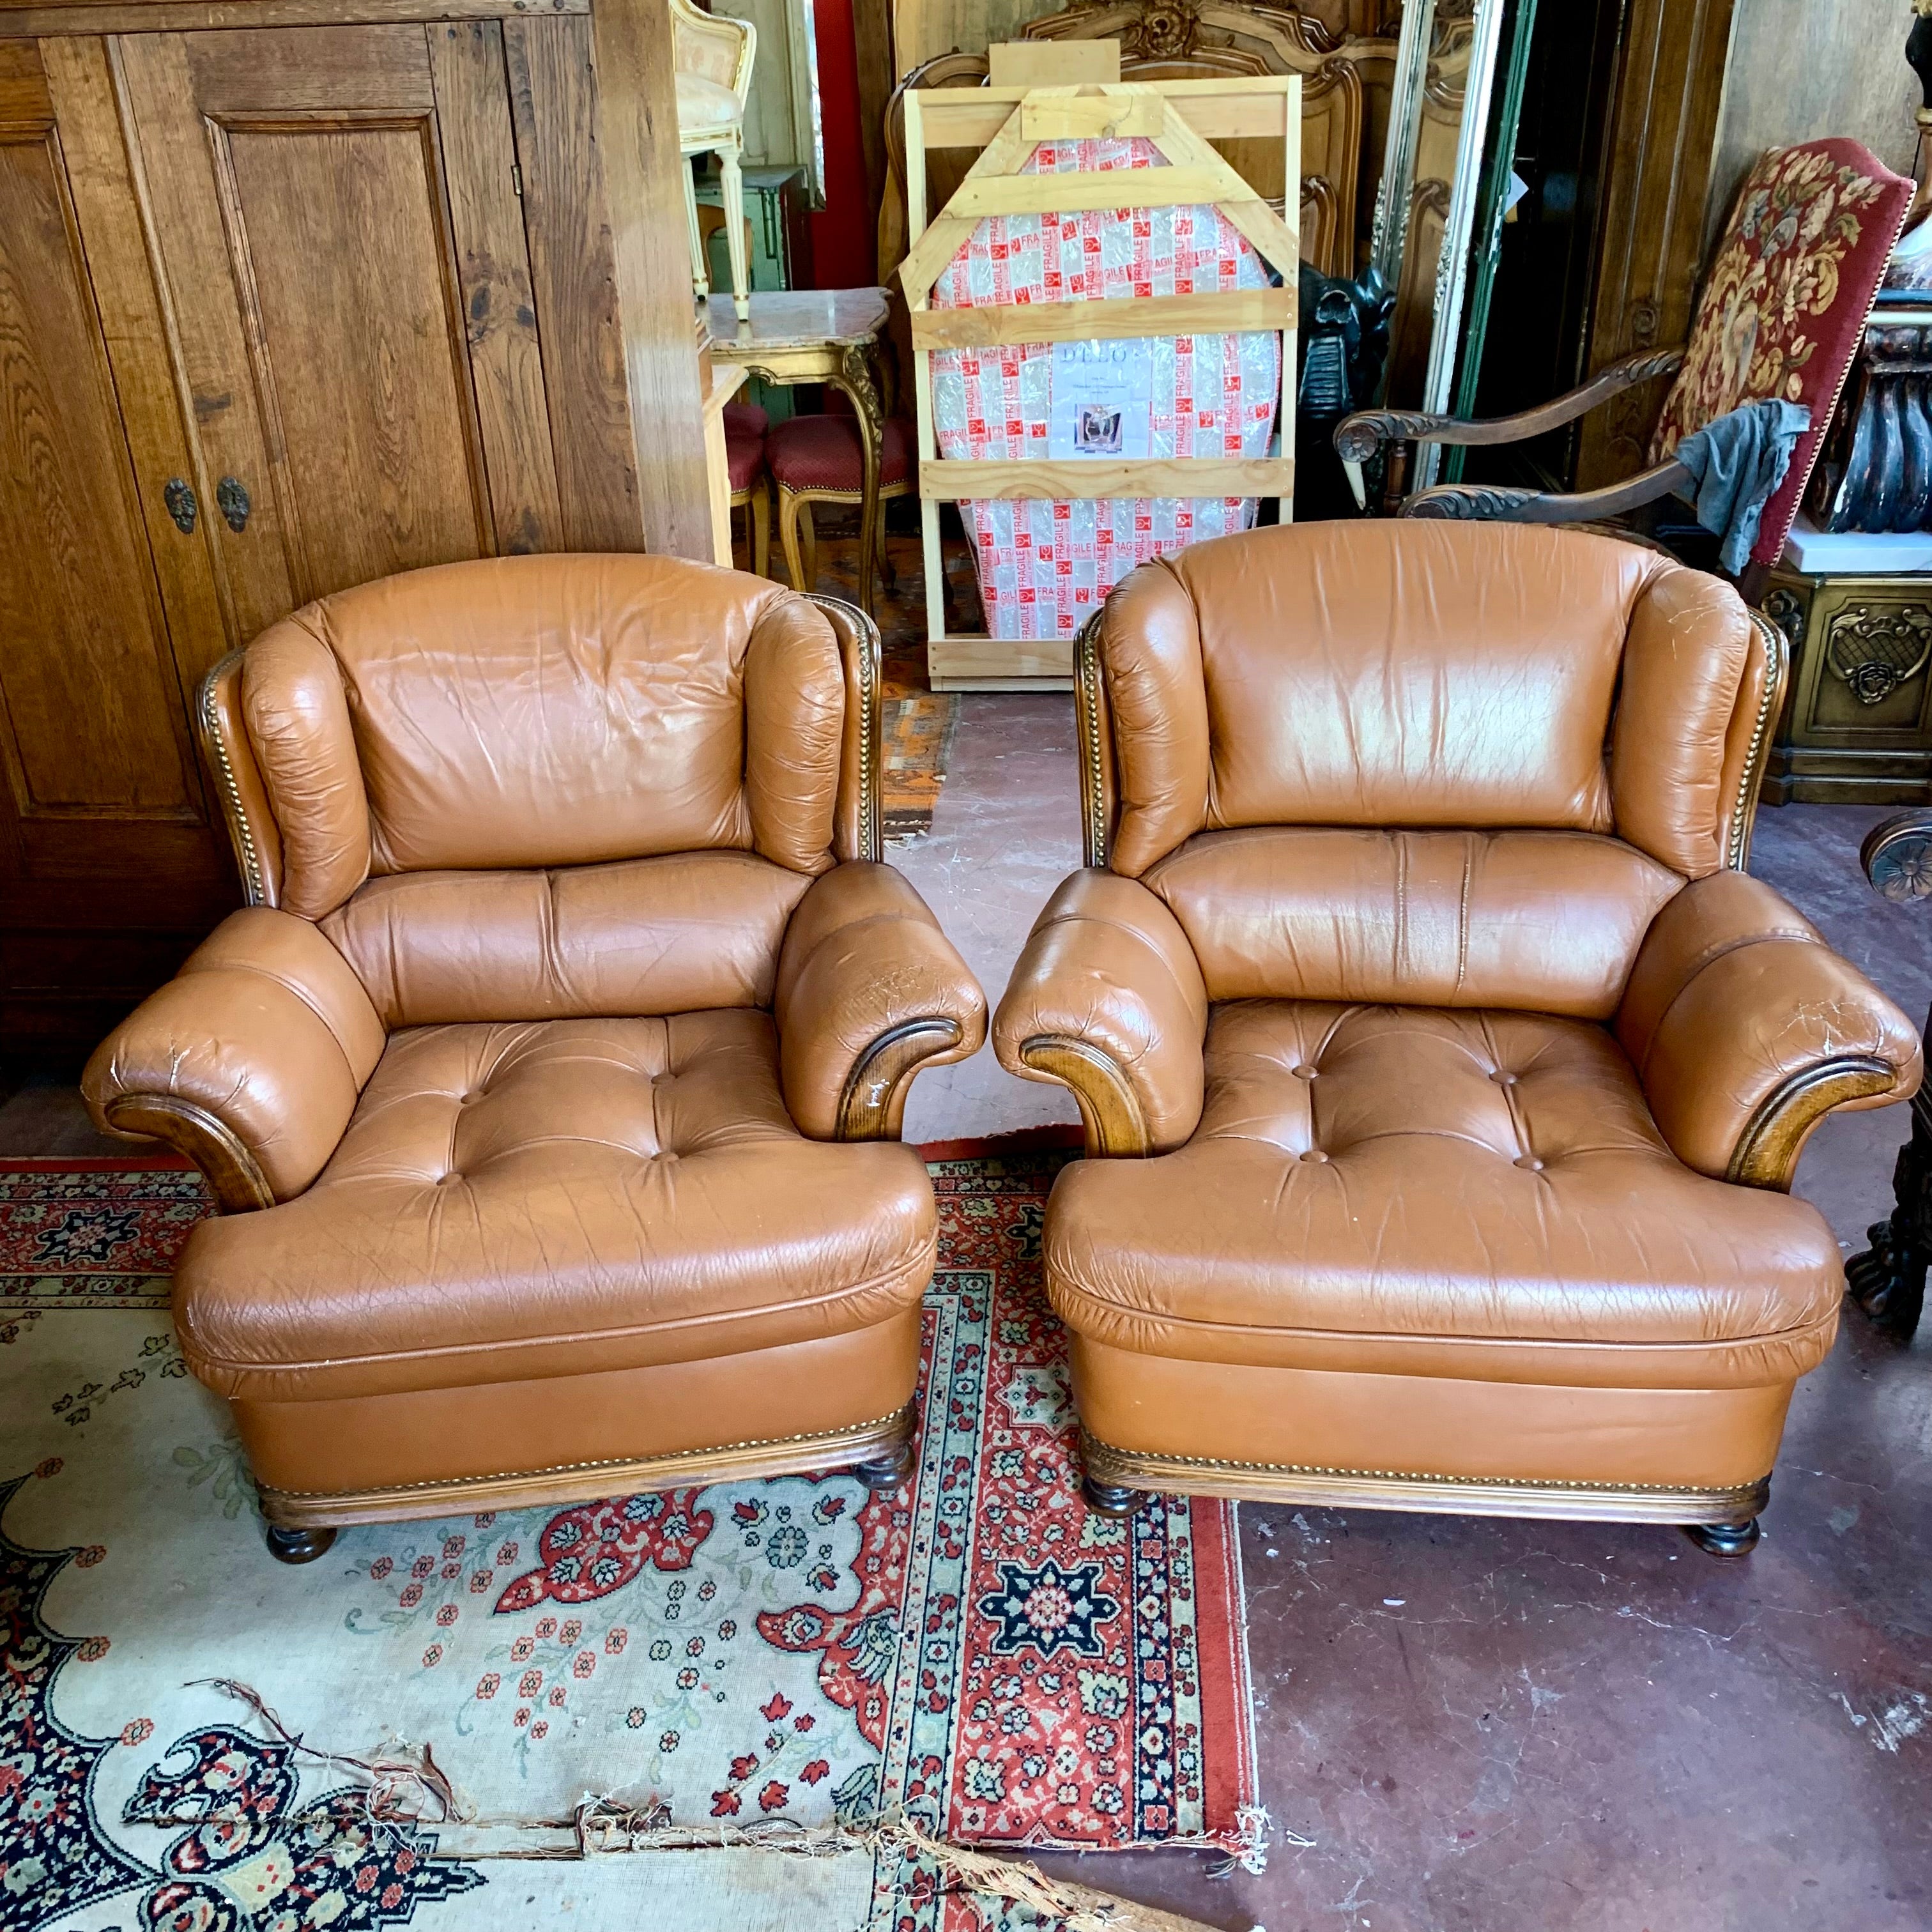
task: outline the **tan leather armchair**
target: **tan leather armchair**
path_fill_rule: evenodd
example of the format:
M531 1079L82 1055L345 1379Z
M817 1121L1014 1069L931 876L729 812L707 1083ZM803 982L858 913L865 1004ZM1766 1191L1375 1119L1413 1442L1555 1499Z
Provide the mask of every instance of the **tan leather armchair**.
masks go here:
M1784 675L1782 637L1724 584L1617 540L1537 528L1386 523L1275 528L1206 543L1134 572L1083 634L1076 659L1088 867L1064 882L1036 925L994 1022L995 1049L1012 1072L1067 1084L1081 1105L1090 1156L1060 1176L1046 1219L1047 1286L1068 1328L1090 1501L1126 1510L1148 1489L1328 1504L1682 1522L1722 1553L1750 1547L1795 1382L1830 1347L1844 1280L1823 1217L1786 1193L1804 1142L1827 1111L1904 1100L1921 1077L1916 1029L1776 894L1743 872L1761 764Z
M171 1141L202 1166L224 1212L194 1230L176 1272L176 1318L188 1366L232 1403L278 1556L307 1561L345 1523L541 1503L846 1464L889 1486L907 1467L923 1292L935 1255L935 1204L919 1154L897 1140L908 1084L920 1067L968 1055L984 1039L983 996L913 888L879 860L878 633L851 607L675 558L526 556L450 566L361 586L308 605L218 666L202 691L202 721L250 899L93 1056L83 1090L102 1126Z

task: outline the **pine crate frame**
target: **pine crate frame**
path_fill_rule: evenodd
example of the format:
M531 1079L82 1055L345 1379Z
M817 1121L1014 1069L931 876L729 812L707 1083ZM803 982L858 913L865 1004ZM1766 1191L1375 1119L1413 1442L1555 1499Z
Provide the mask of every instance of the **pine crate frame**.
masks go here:
M914 352L919 483L927 606L928 674L934 691L1071 689L1075 639L1007 640L945 632L938 512L940 502L999 499L1081 500L1275 495L1282 522L1292 519L1299 212L1292 194L1280 213L1209 143L1216 140L1282 140L1287 183L1299 180L1300 77L1291 74L1164 81L908 91L904 103L910 248L900 271ZM950 460L937 454L929 358L934 350L1260 330L1280 336L1278 457ZM1281 287L934 310L928 305L933 285L986 215L1210 204L1284 279ZM1042 141L1144 136L1168 164L1162 168L1028 176L1019 172ZM980 155L944 208L928 220L926 153L932 148L980 148Z

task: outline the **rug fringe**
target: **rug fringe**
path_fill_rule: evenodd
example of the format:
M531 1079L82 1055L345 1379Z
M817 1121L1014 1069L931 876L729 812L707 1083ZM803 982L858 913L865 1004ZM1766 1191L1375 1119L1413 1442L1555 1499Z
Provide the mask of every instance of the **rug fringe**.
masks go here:
M495 1850L436 1849L437 1858L580 1861L628 1853L738 1849L820 1858L866 1852L931 1866L950 1888L1023 1905L1064 1932L1214 1932L1201 1922L1047 1875L1030 1861L1012 1859L934 1837L903 1814L864 1827L800 1826L784 1820L689 1826L673 1823L668 1800L653 1796L639 1805L586 1792L568 1820L480 1819L434 1759L430 1748L397 1738L365 1757L320 1749L290 1729L256 1690L234 1679L196 1679L184 1688L208 1687L244 1704L276 1740L302 1759L360 1773L368 1781L363 1795L364 1814L372 1825L422 1823L455 1827L458 1833L501 1828L534 1835L553 1832L561 1842ZM1238 1814L1238 1844L1202 1839L1169 1840L1174 1848L1216 1849L1228 1855L1215 1875L1263 1868L1270 1820L1262 1807L1245 1807ZM142 1820L157 1826L214 1822L219 1812Z

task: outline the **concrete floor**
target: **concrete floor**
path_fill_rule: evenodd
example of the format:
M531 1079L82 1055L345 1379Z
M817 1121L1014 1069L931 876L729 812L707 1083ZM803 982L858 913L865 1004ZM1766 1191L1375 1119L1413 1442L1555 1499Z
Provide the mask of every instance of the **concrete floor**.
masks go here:
M1923 1932L1932 1914L1932 1336L1904 1351L1880 1342L1852 1314L1830 1360L1798 1390L1762 1545L1748 1562L1718 1564L1670 1530L1247 1507L1241 1516L1262 1790L1277 1833L1265 1873L1214 1878L1204 1856L1139 1854L1041 1862L1231 1932ZM1037 907L1078 857L1078 803L1070 701L1058 698L970 698L931 835L892 850L996 998ZM1932 999L1932 920L1872 896L1856 863L1868 810L1792 807L1760 814L1754 864L1915 1016ZM1805 1155L1799 1181L1850 1250L1888 1204L1891 1165L1907 1120L1897 1108L1828 1122ZM908 1108L908 1137L930 1142L1075 1117L1061 1092L1008 1077L987 1054L923 1078ZM83 1153L98 1148L71 1088L40 1084L0 1104L0 1154Z

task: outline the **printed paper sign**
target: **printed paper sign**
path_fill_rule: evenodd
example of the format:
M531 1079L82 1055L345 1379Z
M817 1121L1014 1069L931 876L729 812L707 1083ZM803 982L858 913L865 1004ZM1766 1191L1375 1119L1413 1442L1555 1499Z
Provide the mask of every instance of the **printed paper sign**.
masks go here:
M1054 460L1091 457L1120 459L1144 459L1150 454L1153 344L1146 339L1058 342L1053 343L1048 454Z

